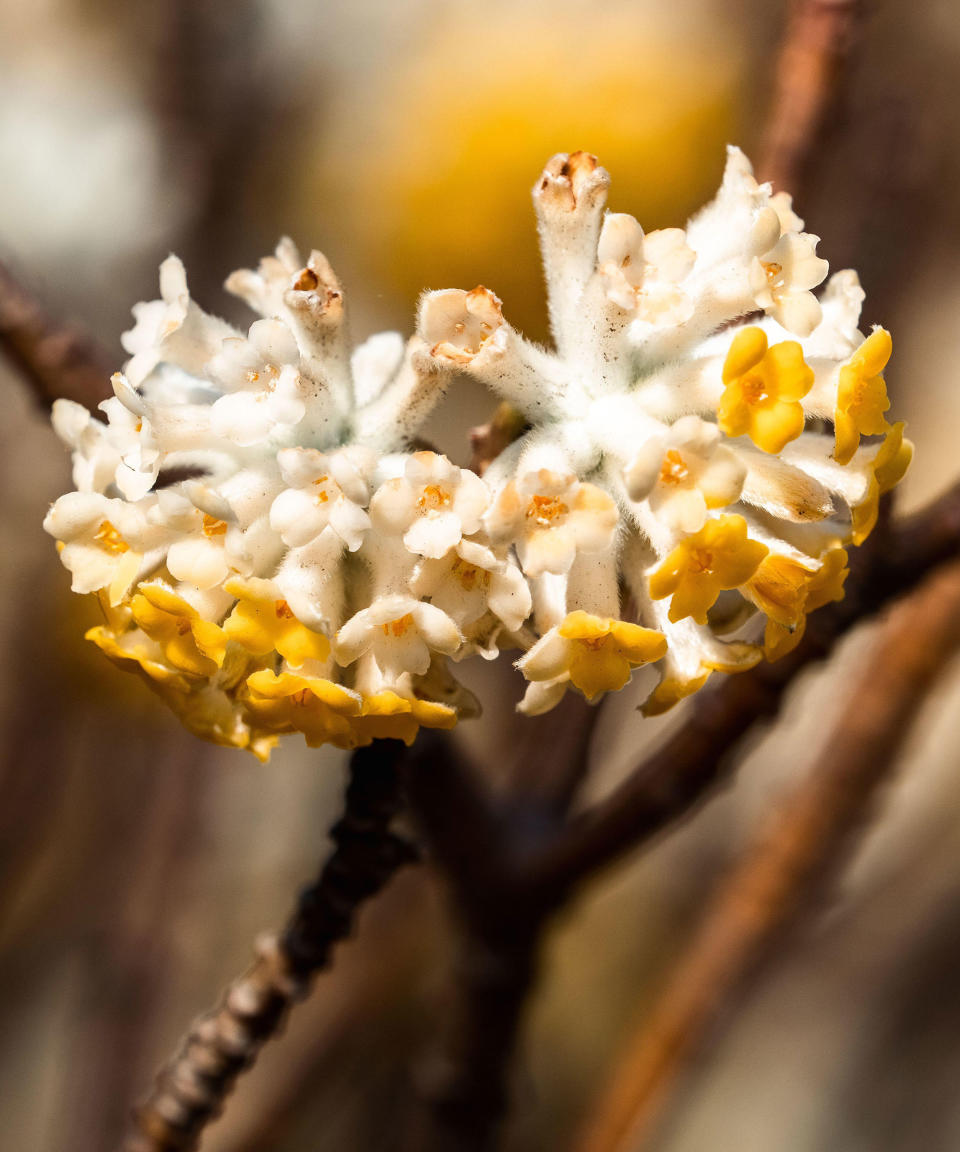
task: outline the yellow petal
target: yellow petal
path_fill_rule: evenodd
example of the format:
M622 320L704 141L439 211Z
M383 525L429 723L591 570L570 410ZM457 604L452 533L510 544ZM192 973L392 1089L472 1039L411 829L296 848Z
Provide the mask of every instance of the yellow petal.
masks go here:
M891 491L900 481L910 465L913 454L913 444L902 435L906 423L901 421L894 424L886 437L873 462L874 474L881 494Z
M664 677L640 708L643 715L648 717L660 715L671 709L681 700L697 692L706 682L710 675L710 671L706 670L696 677L685 679L674 677Z
M298 621L291 621L276 636L275 645L278 652L294 667L299 667L309 660L325 661L328 657L330 652L330 642L326 636L310 629Z
M629 661L619 653L612 637L608 636L601 640L575 643L572 651L569 669L571 681L589 700L603 692L620 690L630 678L631 668Z
M803 408L799 403L791 400L782 400L768 406L755 406L750 414L749 433L752 442L763 451L773 455L779 454L786 444L800 436L804 429L805 419Z
M767 351L768 343L766 334L760 327L750 326L739 331L731 343L723 368L722 380L726 384L741 376L760 362Z

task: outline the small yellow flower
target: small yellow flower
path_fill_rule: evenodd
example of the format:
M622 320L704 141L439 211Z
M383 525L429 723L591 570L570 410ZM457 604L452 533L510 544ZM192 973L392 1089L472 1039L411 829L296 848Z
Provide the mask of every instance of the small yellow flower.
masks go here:
M913 444L903 436L904 422L899 422L892 426L868 468L870 473L866 495L852 510L852 522L851 535L853 543L860 545L869 535L877 522L880 496L894 488L905 474L913 457Z
M799 643L805 632L807 614L826 604L843 598L845 581L849 573L847 552L841 548L834 548L826 553L818 570L813 572L792 561L778 556L780 562L772 572L769 579L762 577L763 565L753 586L755 602L768 616L764 640L764 652L768 660L775 661L790 653Z
M163 661L157 647L143 632L136 630L121 634L116 633L108 626L96 626L85 632L85 638L93 643L122 670L137 673L142 672L149 680L158 685L171 687L183 692L188 691L189 682L185 676Z
M157 643L166 661L173 667L190 675L202 678L212 677L223 664L227 645L227 637L218 625L202 618L193 607L171 589L159 583L144 583L133 597L130 603L133 620L145 634Z
M277 733L301 731L310 747L317 747L329 743L347 750L367 745L377 738L401 739L408 745L412 744L421 726L449 729L456 725L457 711L444 705L405 697L388 690L366 697L324 678L263 670L250 675L247 680L248 695L245 702L248 711L260 728Z
M362 714L354 721L360 744L365 746L375 739L388 738L403 740L408 746L412 744L421 726L429 728L451 729L457 724L457 713L453 708L434 702L404 697L388 689L364 698Z
M767 546L748 538L746 520L741 516L729 513L707 521L703 528L677 545L649 576L650 596L657 600L672 596L668 617L673 623L690 616L699 624L707 624L707 613L722 591L736 588L748 581L768 553Z
M702 655L693 669L685 671L669 653L664 663L662 679L641 707L641 712L646 716L662 715L682 700L698 691L705 684L711 673L715 671L727 674L736 674L753 668L762 659L763 653L758 645L737 641L725 643L720 649L716 644L711 646L712 650Z
M633 668L663 658L667 649L666 639L660 632L620 620L595 616L583 611L573 611L559 625L546 634L517 664L527 679L534 682L552 681L560 678L568 680L591 701L602 692L620 690L629 680Z
M882 328L876 328L840 370L835 418L835 458L839 464L847 464L852 458L859 445L861 435L879 435L890 431L890 426L883 414L890 408L883 372L892 354L892 340L889 332Z
M698 691L706 682L710 675L710 669L705 669L700 675L687 679L672 677L662 679L641 707L642 714L648 717L661 715L672 709L677 703Z
M286 672L277 675L270 670L261 670L247 677L248 693L244 702L255 723L265 730L277 733L301 731L310 747L318 747L329 742L348 751L363 743L354 729L354 718L362 711L359 695L324 678L298 675Z
M769 619L789 630L796 628L803 616L809 583L815 573L812 569L789 557L770 553L761 563L757 570L744 587L743 592Z
M238 598L238 602L224 624L223 629L228 639L235 641L255 655L265 655L275 650L294 667L300 667L307 659L324 660L329 656L330 644L327 637L307 627L297 619L286 600L279 596L271 581L254 578L244 579L236 577L224 581L225 590Z
M801 345L795 341L784 341L769 347L766 333L758 327L749 327L740 331L732 342L723 367L724 391L718 406L718 424L727 436L736 437L746 434L763 451L776 454L803 432L805 419L803 408L799 401L814 384L814 374L804 361Z

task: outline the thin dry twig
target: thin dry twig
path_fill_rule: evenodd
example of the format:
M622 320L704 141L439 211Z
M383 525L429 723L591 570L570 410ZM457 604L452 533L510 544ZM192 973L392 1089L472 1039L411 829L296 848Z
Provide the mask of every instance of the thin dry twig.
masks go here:
M383 887L398 868L416 857L410 846L389 830L400 803L398 762L405 749L398 741L379 741L379 746L358 750L352 757L344 813L329 835L336 846L316 883L304 890L294 914L280 936L265 936L258 944L256 961L244 974L230 984L218 1008L200 1018L190 1030L177 1056L161 1073L151 1097L135 1111L133 1127L124 1145L124 1152L171 1152L195 1148L206 1125L219 1113L239 1074L252 1063L264 1042L279 1030L291 1005L308 993L311 978L328 963L334 945L348 936L358 907Z
M769 819L759 839L722 886L653 1014L641 1027L578 1148L583 1152L624 1152L642 1147L651 1135L673 1088L710 1032L800 910L819 894L857 843L855 833L864 831L878 790L895 767L910 726L948 660L960 646L960 564L956 561L931 577L891 613L869 653L847 706L812 771Z
M845 64L856 41L859 24L866 7L865 0L794 0L778 58L773 98L758 165L761 178L796 194L801 188L815 148L822 138L831 112L835 108Z
M9 268L0 262L0 350L21 374L39 405L49 407L57 398L68 398L93 408L110 393L111 363L93 337L78 326L60 322L49 315L37 297L18 281Z

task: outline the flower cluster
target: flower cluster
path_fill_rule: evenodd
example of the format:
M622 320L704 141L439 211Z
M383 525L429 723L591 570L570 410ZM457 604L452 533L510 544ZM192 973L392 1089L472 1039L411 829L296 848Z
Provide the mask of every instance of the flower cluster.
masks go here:
M407 450L414 433L446 388L451 373L430 358L421 340L380 333L350 353L346 340L342 291L326 260L315 251L305 263L288 240L255 271L234 272L226 286L260 314L245 334L204 313L189 296L183 266L171 256L161 268L161 299L135 308L136 325L123 339L131 360L113 379L115 396L101 404L106 423L68 400L55 404L54 427L73 450L75 490L56 500L45 521L78 592L98 595L106 619L88 637L118 664L145 676L198 735L266 757L282 732L301 731L312 746L328 742L350 749L383 735L411 741L420 726L450 727L476 704L448 672L445 657L477 651L494 657L499 633L519 630L530 611L530 593L514 559L481 532L490 494L484 481L433 452Z
M857 331L863 292L853 271L835 273L819 299L812 293L829 271L787 197L757 182L743 153L732 147L718 195L687 226L646 233L630 215L605 212L609 175L585 152L554 156L534 189L555 353L526 342L504 319L500 300L487 288L429 293L421 303L419 329L435 364L455 366L481 381L521 411L528 428L484 473L493 495L485 523L491 539L514 550L531 590L535 642L518 662L529 684L520 709L535 714L551 708L571 685L590 698L623 685L634 666L657 661L661 678L643 706L648 715L662 711L701 686L712 670L735 671L786 653L802 636L807 611L843 595L848 544L859 544L874 526L879 495L900 481L912 454L901 424L890 425L883 372L892 348L886 330ZM767 620L762 638L747 617L759 610Z
M898 482L911 458L902 424L889 425L883 372L892 346L883 328L865 337L857 329L862 292L853 271L834 274L819 300L813 293L828 271L786 196L757 183L744 156L733 148L718 196L687 227L646 234L631 216L605 213L608 174L586 153L554 156L534 190L556 352L527 343L504 319L499 298L483 287L427 293L413 339L382 332L350 352L342 291L327 261L316 251L304 262L289 240L255 270L235 272L226 285L259 315L245 334L203 312L189 296L183 266L172 256L161 266L161 299L135 307L136 325L123 339L130 357L99 420L68 400L54 405L54 428L73 451L74 490L54 503L45 521L78 592L97 595L105 620L88 635L115 662L146 677L197 734L265 757L282 732L301 731L309 743L356 747L382 735L411 740L420 726L449 727L477 705L450 673L447 658L495 657L501 645L524 650L518 665L529 683L520 709L534 714L551 708L571 685L592 700L627 683L635 667L657 662L661 679L644 706L655 714L698 688L713 670L735 671L788 652L802 634L807 612L842 595L848 545L862 542L876 520L879 496ZM432 451L412 449L416 432L457 371L472 374L521 411L527 429L479 477ZM759 610L767 620L762 639L747 617Z

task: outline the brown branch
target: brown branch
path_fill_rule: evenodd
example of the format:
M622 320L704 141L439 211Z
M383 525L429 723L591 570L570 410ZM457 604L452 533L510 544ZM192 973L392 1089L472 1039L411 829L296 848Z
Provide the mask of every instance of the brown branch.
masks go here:
M0 350L22 375L40 406L49 407L56 398L70 398L92 409L110 393L109 381L112 370L108 358L91 335L78 326L60 322L49 315L40 302L12 273L4 264L0 263Z
M865 546L855 552L845 600L812 613L804 640L792 654L773 664L763 663L747 673L727 678L718 686L702 691L688 706L686 723L606 798L570 822L566 829L526 863L525 883L543 890L546 898L558 899L572 886L682 818L733 770L729 754L757 721L774 715L794 678L807 666L826 657L842 634L916 586L935 566L954 557L960 549L960 484L925 509L886 529L879 527Z
M723 885L659 1004L631 1044L621 1068L579 1147L580 1152L615 1152L639 1148L650 1135L670 1092L713 1027L802 906L820 893L856 844L855 834L866 829L871 803L895 766L911 724L946 663L960 645L960 563L955 562L933 576L893 611L868 654L851 697L811 773L769 819L758 841Z
M522 860L559 829L585 767L597 709L576 708L552 735L539 725L541 782L526 764L515 766L508 793L495 796L462 758L454 755L448 737L425 733L420 758L408 765L405 784L408 801L436 860L450 883L459 932L450 999L432 1050L421 1063L417 1080L421 1106L413 1111L405 1143L410 1152L479 1152L494 1147L508 1103L509 1072L527 997L536 978L542 930L555 905L525 883Z
M171 1152L195 1148L206 1125L219 1113L239 1074L252 1063L264 1042L279 1031L291 1006L308 992L311 977L327 964L334 945L348 936L358 907L385 885L397 868L415 858L410 846L388 830L400 803L398 763L404 751L400 742L381 741L352 755L344 814L329 834L336 846L315 884L305 889L290 921L280 935L262 938L254 964L229 986L218 1008L200 1018L192 1027L175 1059L161 1072L152 1095L135 1111L133 1127L123 1147L125 1152Z
M836 102L846 61L855 42L859 24L865 8L865 0L794 0L778 59L773 97L758 165L761 178L795 194L800 190L815 148L827 127L828 114Z

